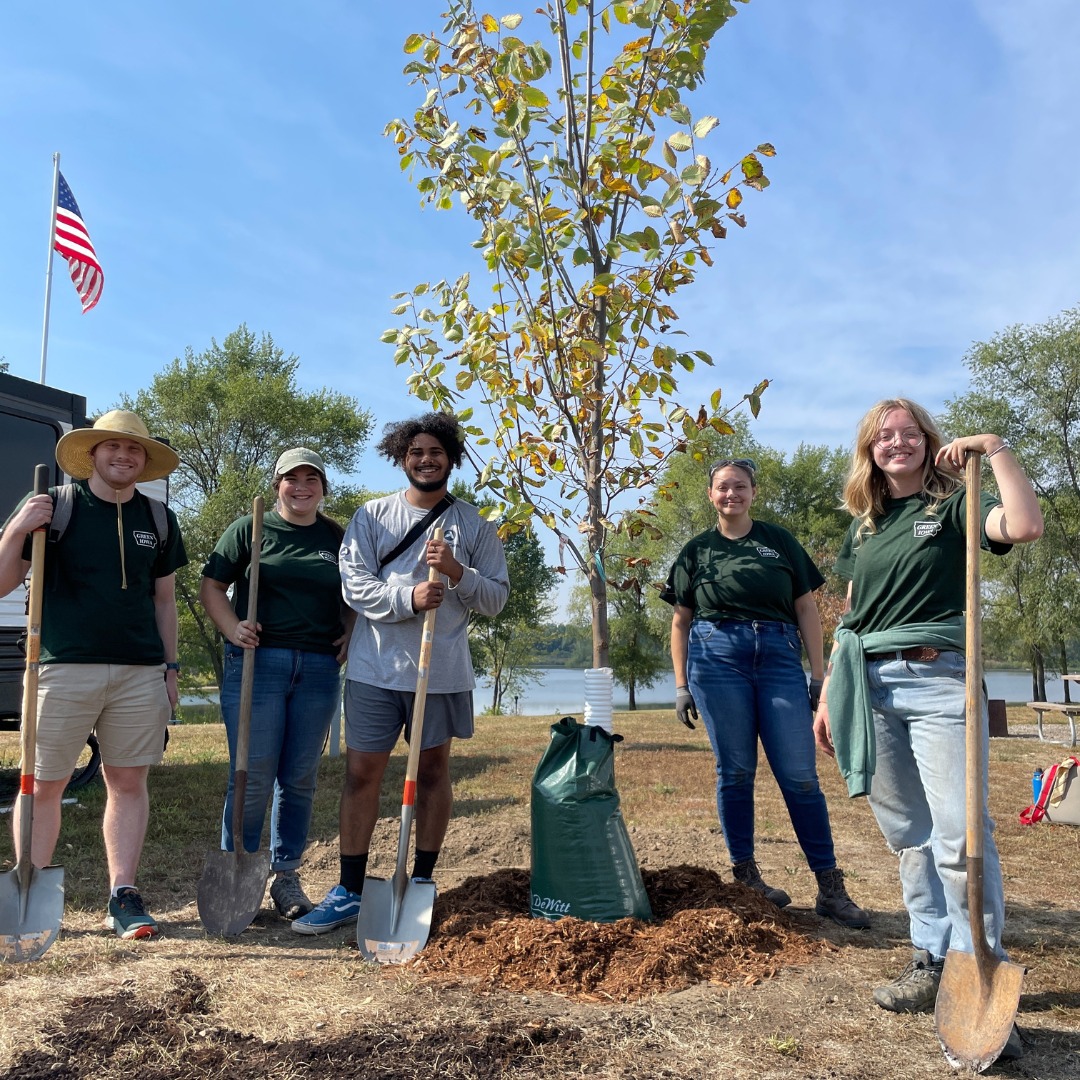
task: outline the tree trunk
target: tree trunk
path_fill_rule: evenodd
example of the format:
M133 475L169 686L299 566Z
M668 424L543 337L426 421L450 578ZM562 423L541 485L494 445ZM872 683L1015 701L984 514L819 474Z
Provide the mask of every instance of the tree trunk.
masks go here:
M1064 678L1068 673L1068 664L1066 646L1064 639L1060 640L1060 669L1063 677L1064 699L1064 703L1071 703L1070 692L1070 681Z
M631 675L628 685L628 692L629 698L628 707L630 711L636 711L637 707L636 702L636 679Z

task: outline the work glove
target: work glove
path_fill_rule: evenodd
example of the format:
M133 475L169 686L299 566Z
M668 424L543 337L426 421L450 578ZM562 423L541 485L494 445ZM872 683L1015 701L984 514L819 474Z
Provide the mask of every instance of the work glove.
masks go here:
M812 714L816 714L820 703L824 680L811 678L809 682L809 697Z
M698 713L693 696L688 686L676 687L676 695L675 706L678 719L688 728L692 730L696 727L691 718L698 719Z

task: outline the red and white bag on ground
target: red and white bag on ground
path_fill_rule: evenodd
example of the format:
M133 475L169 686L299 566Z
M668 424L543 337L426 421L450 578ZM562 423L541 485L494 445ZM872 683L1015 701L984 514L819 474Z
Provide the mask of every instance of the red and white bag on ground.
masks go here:
M1075 755L1070 755L1060 763L1048 766L1043 773L1039 794L1036 802L1020 813L1020 823L1028 825L1044 820L1052 823L1080 825L1080 759Z

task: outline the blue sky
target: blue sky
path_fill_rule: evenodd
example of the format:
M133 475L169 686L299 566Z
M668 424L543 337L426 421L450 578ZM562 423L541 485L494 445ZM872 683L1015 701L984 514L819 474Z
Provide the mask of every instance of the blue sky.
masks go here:
M55 263L48 382L85 395L94 411L139 388L188 345L199 351L243 322L301 358L300 384L355 394L381 424L419 410L379 333L392 324L390 294L422 281L455 276L468 265L471 228L463 213L423 212L381 128L418 102L401 73L405 35L438 26L441 2L221 2L76 4L62 0L48 5L6 5L0 17L0 348L16 375L38 377L52 154L57 149L106 271L103 300L84 317L62 261ZM715 40L707 83L691 107L721 119L707 146L714 161L733 161L762 140L777 146L768 191L747 198L748 226L720 246L715 267L678 301L692 345L714 353L716 369L682 385L682 400L695 405L719 383L730 400L761 378L773 379L755 432L759 440L791 451L800 441L846 446L859 416L876 398L904 391L934 409L967 386L964 350L1013 323L1044 321L1080 297L1080 63L1080 6L1068 0L920 0L900 5L851 0L753 0ZM356 480L370 488L390 488L397 480L369 449ZM496 15L533 9L499 1L485 8Z

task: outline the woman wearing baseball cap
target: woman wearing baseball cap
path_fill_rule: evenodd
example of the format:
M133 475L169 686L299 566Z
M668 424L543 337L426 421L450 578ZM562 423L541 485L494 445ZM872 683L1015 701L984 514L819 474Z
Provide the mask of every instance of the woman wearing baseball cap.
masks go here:
M269 892L279 914L290 921L313 909L296 873L306 846L321 754L333 716L341 706L341 671L355 614L342 604L338 557L343 528L319 510L328 489L323 458L313 450L298 446L281 453L274 470L275 509L265 514L259 569L258 620L253 624L246 619L253 518L246 514L227 528L204 567L199 599L226 640L221 707L234 759L244 650L256 649L247 791L244 809L244 850L258 851L266 812L272 798L270 850L274 878ZM222 849L233 850L232 821L233 778L231 774L222 824Z

